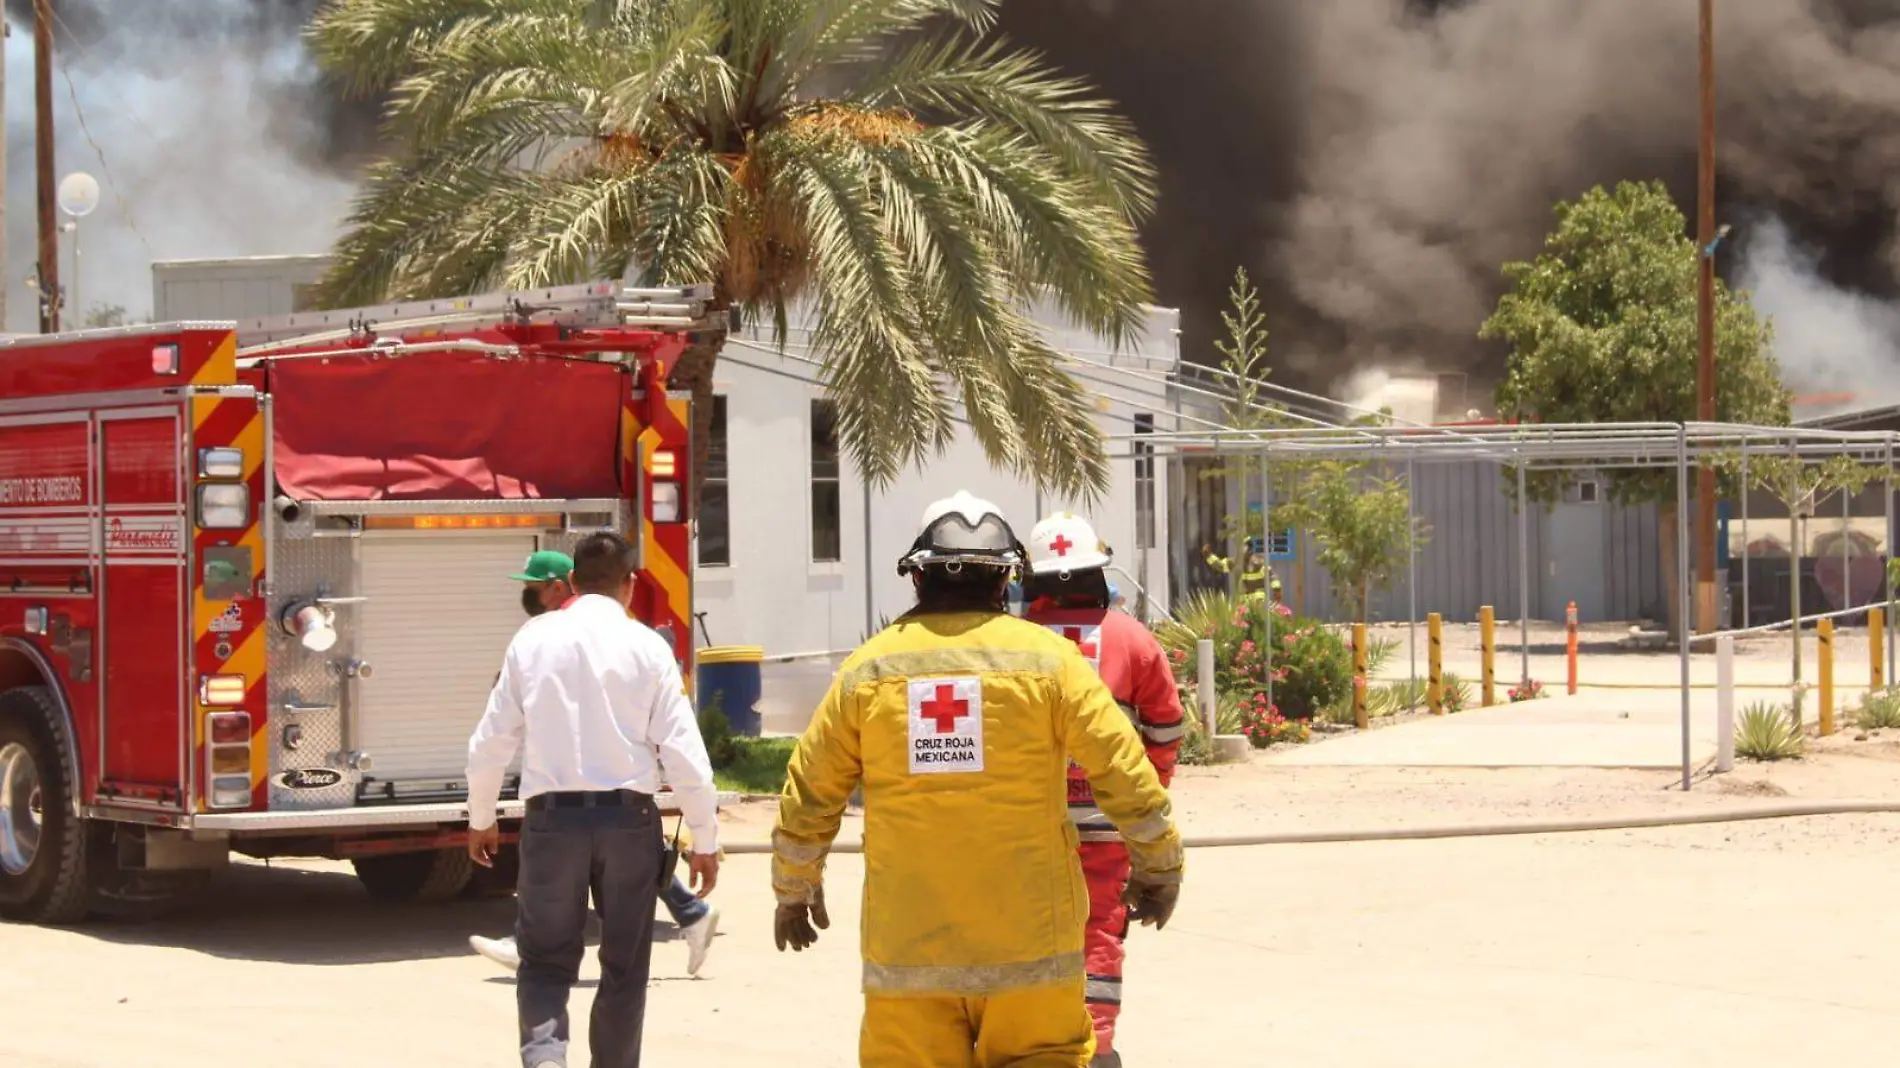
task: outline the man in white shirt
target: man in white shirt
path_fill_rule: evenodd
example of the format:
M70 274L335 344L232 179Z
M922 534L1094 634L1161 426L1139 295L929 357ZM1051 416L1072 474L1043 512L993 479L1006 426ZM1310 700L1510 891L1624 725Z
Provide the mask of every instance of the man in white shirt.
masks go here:
M516 980L520 1041L524 1068L565 1068L569 1025L566 1002L585 950L586 909L590 891L601 920L600 979L590 1022L589 1042L595 1068L638 1068L656 899L661 885L662 831L653 797L663 780L670 783L693 840L686 858L700 898L716 884L718 835L712 770L677 665L664 641L625 612L634 587L632 546L616 535L597 533L575 547L572 581L579 598L565 610L535 617L516 634L482 720L471 739L468 770L471 856L488 865L499 845L496 816L504 773L525 739L519 790L527 809L521 838L516 939L521 961Z

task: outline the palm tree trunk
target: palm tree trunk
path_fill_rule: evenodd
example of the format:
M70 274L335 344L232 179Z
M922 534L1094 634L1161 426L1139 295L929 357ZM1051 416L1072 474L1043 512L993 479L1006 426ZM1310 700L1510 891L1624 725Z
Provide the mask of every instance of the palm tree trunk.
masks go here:
M689 492L692 509L688 514L696 518L700 492L707 474L711 443L711 421L714 405L714 371L726 334L720 331L703 338L684 352L669 377L668 388L688 391L691 401L690 424L690 481ZM729 314L730 300L724 292L717 292L707 306L707 316L715 319Z

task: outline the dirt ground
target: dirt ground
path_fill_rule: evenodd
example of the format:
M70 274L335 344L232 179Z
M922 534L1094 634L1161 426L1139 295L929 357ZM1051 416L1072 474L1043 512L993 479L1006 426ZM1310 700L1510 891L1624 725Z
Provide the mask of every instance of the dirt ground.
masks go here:
M1166 931L1131 935L1122 1047L1127 1064L1326 1065L1751 1066L1892 1064L1891 1032L1900 1015L1900 915L1881 906L1892 885L1900 816L1845 816L1591 834L1196 850L1179 915ZM467 934L506 932L513 910L505 900L436 907L375 907L340 864L238 865L181 915L148 924L96 924L68 931L0 926L0 1066L172 1068L250 1059L293 1068L364 1059L414 1068L512 1065L513 979L466 952ZM1584 770L1312 768L1266 764L1183 769L1174 789L1182 828L1191 835L1667 811L1785 798L1900 798L1900 737L1820 742L1810 759L1701 779L1685 795L1667 774ZM794 956L772 949L766 857L730 856L721 885L722 933L701 981L683 976L684 951L662 919L648 1021L647 1064L716 1067L840 1068L855 1063L859 858L840 854L830 864L834 925L814 951ZM765 841L773 806L754 802L726 814L728 841ZM584 1015L595 973L589 960L574 1005Z

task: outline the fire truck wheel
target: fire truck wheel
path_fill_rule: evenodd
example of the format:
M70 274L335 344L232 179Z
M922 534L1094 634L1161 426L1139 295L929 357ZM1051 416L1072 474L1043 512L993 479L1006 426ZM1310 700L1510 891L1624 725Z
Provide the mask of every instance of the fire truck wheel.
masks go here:
M464 847L449 849L355 858L352 863L358 878L373 899L389 902L443 902L460 895L468 883L475 865Z
M85 919L90 907L85 826L71 815L71 800L78 785L71 781L67 737L50 694L44 687L19 687L0 694L0 918L43 924L72 924Z
M464 895L473 898L491 899L511 897L515 894L519 871L519 850L515 845L504 845L494 858L493 868L474 867Z

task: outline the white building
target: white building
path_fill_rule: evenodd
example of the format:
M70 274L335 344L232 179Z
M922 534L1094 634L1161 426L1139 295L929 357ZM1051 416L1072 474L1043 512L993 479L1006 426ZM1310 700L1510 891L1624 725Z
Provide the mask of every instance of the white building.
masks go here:
M696 605L713 644L763 645L769 657L851 649L883 619L901 614L912 602L908 581L895 574L895 563L913 541L926 504L961 488L999 504L1024 538L1040 514L1064 508L1088 515L1114 550L1119 574L1110 574L1132 605L1143 587L1164 599L1168 584L1166 465L1152 465L1151 478L1129 456L1129 436L1168 409L1178 312L1153 308L1134 352L1110 354L1087 333L1064 326L1051 308L1039 315L1055 348L1071 357L1071 370L1096 396L1099 422L1110 443L1112 480L1106 496L1092 507L1038 494L1032 485L992 469L975 441L965 435L924 470L907 470L890 487L873 491L836 449L816 360L796 330L781 353L768 334L752 332L729 339L715 373L715 448L719 453L700 511Z
M1165 604L1169 584L1167 464L1136 464L1128 439L1139 427L1172 429L1169 382L1178 363L1178 311L1152 307L1133 351L1113 354L1087 332L1067 327L1058 309L1043 308L1038 316L1055 348L1069 356L1072 373L1095 395L1100 425L1110 439L1112 482L1105 497L1090 508L1039 495L1032 486L991 468L978 445L965 435L923 471L907 470L890 486L873 492L836 448L815 357L796 328L781 352L767 333L750 332L730 338L715 372L715 459L700 501L695 597L706 644L762 646L772 665L762 708L771 727L803 724L838 652L854 647L883 620L900 615L912 603L908 583L894 572L896 560L911 544L927 503L962 488L998 503L1024 538L1040 514L1067 506L1090 516L1114 550L1120 574L1110 574L1133 608L1143 587ZM305 288L321 276L327 258L298 256L231 260L171 261L153 265L157 319L232 319L302 310Z

